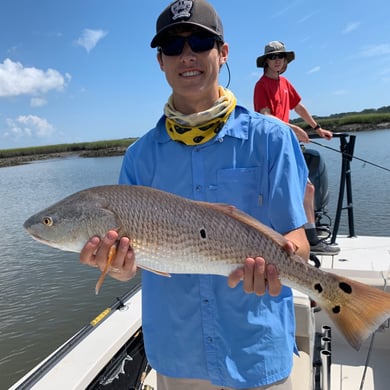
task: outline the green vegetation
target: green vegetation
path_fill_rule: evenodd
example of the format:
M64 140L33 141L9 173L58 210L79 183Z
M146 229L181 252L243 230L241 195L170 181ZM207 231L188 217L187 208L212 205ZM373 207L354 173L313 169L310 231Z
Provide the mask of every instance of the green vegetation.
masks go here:
M75 154L81 157L106 157L123 155L128 146L135 141L135 138L126 138L128 139L110 140L91 142L52 145L32 147L0 150L0 168L3 167L26 164L36 160L40 160L64 157Z
M378 109L367 109L360 112L355 112L336 114L331 115L327 117L314 116L315 120L321 123L322 127L330 130L337 131L344 129L348 129L348 131L368 130L374 130L380 128L390 128L390 106L386 106ZM293 123L304 128L309 127L299 118L291 121Z
M76 143L9 149L0 150L0 167L29 163L34 160L60 157L69 154L77 154L82 157L94 157L123 155L127 147L134 142L137 138L126 138L126 139ZM322 127L337 132L352 132L362 130L390 129L390 106L386 106L378 109L367 109L360 112L353 112L334 114L327 117L314 116L315 120L319 122ZM300 118L291 121L295 124L305 129L309 128Z
M126 138L128 139L99 141L93 142L89 142L66 144L62 144L42 146L31 147L0 150L0 158L11 157L31 156L47 154L70 153L100 151L110 149L117 149L122 150L126 149L129 145L135 141L135 138Z

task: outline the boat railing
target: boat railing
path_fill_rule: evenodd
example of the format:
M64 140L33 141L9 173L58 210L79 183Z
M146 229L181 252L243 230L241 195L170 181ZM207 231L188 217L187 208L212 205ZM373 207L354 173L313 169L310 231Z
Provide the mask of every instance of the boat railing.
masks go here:
M124 305L124 302L137 293L141 287L141 282L137 281L128 291L119 298L117 297L113 303L80 330L64 344L37 367L22 383L15 388L15 390L26 390L31 388L47 373L84 339L89 335L114 312L121 309Z

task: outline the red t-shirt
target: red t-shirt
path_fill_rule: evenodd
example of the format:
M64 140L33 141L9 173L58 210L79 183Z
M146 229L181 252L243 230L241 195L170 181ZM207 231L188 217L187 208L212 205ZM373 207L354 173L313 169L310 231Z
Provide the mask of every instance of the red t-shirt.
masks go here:
M255 85L254 94L254 107L255 111L260 112L261 109L268 108L271 110L271 114L285 122L289 122L289 118L290 110L294 109L302 99L290 82L282 76L279 76L279 79L273 79L263 75Z

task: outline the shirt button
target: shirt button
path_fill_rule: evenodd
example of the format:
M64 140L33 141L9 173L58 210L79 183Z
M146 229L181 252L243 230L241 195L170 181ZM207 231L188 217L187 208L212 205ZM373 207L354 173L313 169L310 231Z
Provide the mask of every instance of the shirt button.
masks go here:
M207 339L208 343L212 343L213 342L213 338L212 337L208 337Z
M208 304L209 302L209 300L208 299L204 299L203 302L204 304Z
M197 185L195 189L196 189L197 192L200 192L202 190L202 186L198 185Z

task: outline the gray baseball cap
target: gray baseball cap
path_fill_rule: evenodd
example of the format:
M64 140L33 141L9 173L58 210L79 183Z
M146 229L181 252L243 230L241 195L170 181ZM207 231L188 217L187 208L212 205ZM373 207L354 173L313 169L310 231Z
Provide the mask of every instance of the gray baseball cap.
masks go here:
M156 34L151 42L151 47L154 48L161 45L164 39L166 33L170 28L181 25L197 26L219 37L223 42L223 26L220 18L211 4L204 0L177 0L164 9L158 18L156 24Z

